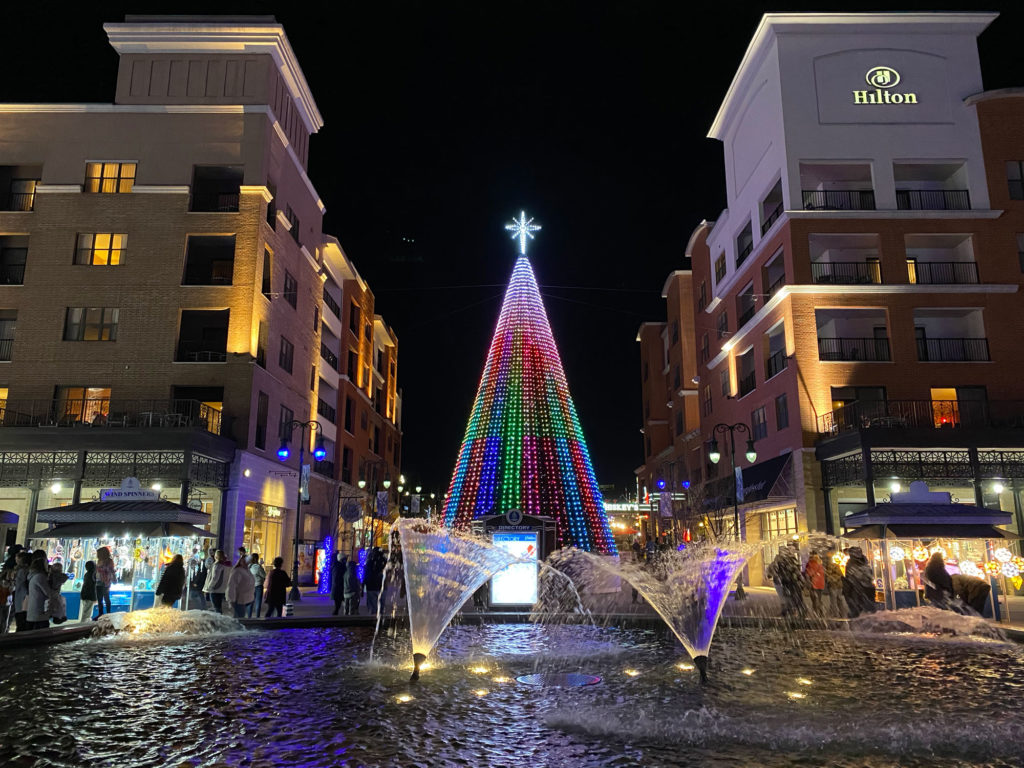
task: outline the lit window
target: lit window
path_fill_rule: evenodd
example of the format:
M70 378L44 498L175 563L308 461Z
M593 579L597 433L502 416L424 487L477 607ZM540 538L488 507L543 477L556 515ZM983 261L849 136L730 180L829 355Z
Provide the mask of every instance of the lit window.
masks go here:
M127 234L103 233L79 233L75 257L75 264L103 266L123 264L127 239Z
M87 163L85 183L85 193L128 193L132 191L136 173L136 163Z
M116 341L119 310L115 308L82 308L68 307L66 313L66 319L64 331L64 340L77 341Z

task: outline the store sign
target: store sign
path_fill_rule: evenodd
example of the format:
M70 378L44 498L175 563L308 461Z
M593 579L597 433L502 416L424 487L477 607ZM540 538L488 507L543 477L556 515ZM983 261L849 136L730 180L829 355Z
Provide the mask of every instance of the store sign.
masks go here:
M901 78L899 72L891 67L883 66L876 66L868 70L865 76L866 83L874 90L853 90L853 104L858 105L868 105L891 104L895 105L910 104L918 104L918 97L916 93L910 92L897 92L889 90L899 85Z
M146 489L142 489L139 482L136 478L130 477L123 480L119 489L105 489L101 491L100 497L101 501L160 501L160 492L155 490Z
M495 532L492 536L492 542L495 547L506 551L521 560L508 566L494 575L491 581L491 596L490 601L492 605L533 605L538 600L538 532L516 531L518 532Z

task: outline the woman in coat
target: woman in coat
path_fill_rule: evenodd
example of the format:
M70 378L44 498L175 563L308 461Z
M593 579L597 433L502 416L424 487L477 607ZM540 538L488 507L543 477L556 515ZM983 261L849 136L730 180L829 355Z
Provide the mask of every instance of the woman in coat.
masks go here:
M223 605L231 570L231 566L225 553L221 550L217 550L215 554L215 563L209 574L205 588L213 603L215 612L219 614L223 612Z
M347 570L347 557L341 553L337 553L336 562L331 570L331 597L334 603L334 609L332 615L338 615L344 599L344 582Z
M249 568L246 560L240 559L232 569L229 577L226 595L228 600L232 605L234 618L239 619L245 617L247 611L251 609L255 593L255 580Z
M941 552L936 551L931 556L924 570L925 596L929 602L936 603L943 605L952 597L954 592L951 575L946 570L943 556Z
M96 594L99 611L98 615L102 616L104 612L111 613L110 588L116 577L116 569L109 548L100 546L97 550L96 571Z
M278 557L273 560L273 567L267 576L265 586L265 602L267 606L266 618L269 618L274 612L279 618L282 614L282 609L286 602L287 589L291 586L291 578L282 570L283 558Z
M358 608L361 597L362 586L358 576L357 567L355 562L348 562L344 578L344 593L345 615L358 615L359 611Z
M804 574L810 588L810 593L812 605L812 609L815 613L820 615L822 612L822 597L826 586L825 575L825 570L820 557L817 553L812 553L805 568Z
M860 547L853 546L846 551L849 557L847 562L843 586L843 591L849 610L850 618L855 618L863 612L873 612L875 592L873 569Z
M42 557L33 557L29 571L28 590L26 608L27 630L48 628L50 616L47 605L51 595L48 568L44 552L38 550Z
M91 620L93 609L96 604L96 567L94 561L90 560L85 563L85 573L82 586L80 593L80 622Z
M178 553L165 568L155 594L161 597L161 604L165 606L173 606L182 596L186 579L183 556Z

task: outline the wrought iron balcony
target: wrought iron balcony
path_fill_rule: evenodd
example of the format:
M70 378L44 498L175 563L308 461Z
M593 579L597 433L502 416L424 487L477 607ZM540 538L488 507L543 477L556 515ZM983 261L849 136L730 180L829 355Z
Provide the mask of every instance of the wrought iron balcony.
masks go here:
M753 242L748 242L743 248L739 250L736 259L736 266L739 267L752 252L753 246Z
M337 318L341 319L341 311L338 303L328 291L326 285L323 288L323 299L324 303L332 312Z
M229 193L197 191L191 196L190 212L238 212L240 196L238 192Z
M337 417L336 408L321 398L318 397L317 406L317 412L332 424L336 424Z
M739 379L739 396L741 397L753 391L756 387L756 379L755 372L751 371L750 373Z
M339 369L339 361L336 355L323 343L321 343L320 354L322 359L324 359L333 370L338 371Z
M819 337L818 342L819 360L824 361L890 361L890 356L889 342L887 338L859 338L839 337L825 338Z
M931 362L946 361L990 361L988 342L986 338L926 338L917 340L917 348L918 360Z
M882 283L880 265L876 262L811 262L812 281L817 284L878 284Z
M897 208L901 210L970 210L970 198L968 190L905 189L896 191Z
M860 429L949 429L965 427L976 428L1024 428L1024 401L881 400L877 401L855 401L819 417L818 434L829 435Z
M785 273L776 279L769 287L767 291L769 297L773 296L782 287L786 284Z
M198 340L180 340L176 357L176 362L226 362L227 354L225 350L211 349L213 342Z
M30 400L0 400L0 427L125 428L172 428L199 429L215 434L221 434L222 411L206 403L189 399L157 400L144 399L128 400L113 399Z
M875 210L875 198L873 190L869 189L859 190L802 190L803 205L806 210Z
M737 325L737 329L742 328L754 315L757 309L752 305L745 308L738 317Z
M910 283L925 284L977 284L979 280L976 262L926 262L908 260L908 275Z
M766 371L765 376L766 380L771 378L787 368L788 360L784 350L779 350L768 358L766 362Z
M0 361L11 361L12 357L13 342L14 338L0 338Z
M764 220L761 225L761 236L765 235L775 222L780 217L783 210L783 206L780 202L776 207Z
M11 192L0 199L0 211L15 212L26 212L34 210L34 201L36 192Z

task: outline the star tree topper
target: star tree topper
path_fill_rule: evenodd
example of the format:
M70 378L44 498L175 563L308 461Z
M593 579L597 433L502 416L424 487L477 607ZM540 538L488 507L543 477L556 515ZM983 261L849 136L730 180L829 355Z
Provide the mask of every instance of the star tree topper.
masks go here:
M541 226L533 223L533 217L527 219L523 210L520 215L519 219L513 219L513 221L505 226L506 230L512 233L512 239L519 239L520 243L520 253L525 256L526 255L527 239L534 239L534 232L540 230Z

